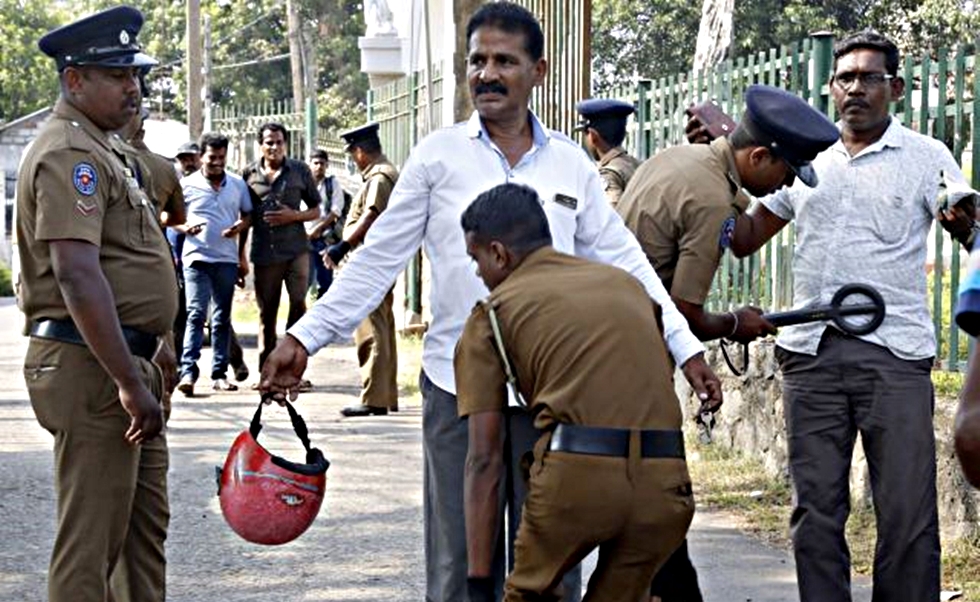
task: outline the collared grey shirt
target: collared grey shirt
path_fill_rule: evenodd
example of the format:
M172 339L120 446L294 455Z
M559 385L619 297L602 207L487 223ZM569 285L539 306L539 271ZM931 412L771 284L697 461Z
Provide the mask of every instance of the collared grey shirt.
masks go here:
M935 357L936 341L927 303L926 275L927 239L937 208L941 172L950 191L965 192L969 188L958 165L942 142L909 130L893 119L881 139L852 157L840 140L813 161L820 183L814 190L799 183L760 200L762 204L780 218L796 222L796 245L793 258L794 308L829 303L837 290L847 283L862 283L876 287L886 302L886 318L877 331L859 338L887 348L899 358L912 360ZM791 351L815 355L828 321L781 328L777 344Z

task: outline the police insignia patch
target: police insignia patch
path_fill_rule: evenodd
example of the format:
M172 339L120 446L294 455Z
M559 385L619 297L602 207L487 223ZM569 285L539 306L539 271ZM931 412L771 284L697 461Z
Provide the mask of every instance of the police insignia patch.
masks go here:
M736 220L735 216L731 216L723 222L720 235L719 245L722 250L729 248L731 244L735 228Z
M97 172L91 164L85 162L81 162L76 164L73 170L73 183L77 191L81 194L89 197L95 193L98 180Z

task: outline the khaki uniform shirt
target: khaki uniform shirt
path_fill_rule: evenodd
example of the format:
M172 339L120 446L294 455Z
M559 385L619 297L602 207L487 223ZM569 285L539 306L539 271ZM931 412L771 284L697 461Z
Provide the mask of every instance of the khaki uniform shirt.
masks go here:
M636 173L629 191L621 200L617 209L671 295L692 304L704 305L723 252L730 246L736 217L748 207L749 199L742 191L735 163L734 152L727 139L721 138L708 145L693 145L672 147L661 152L642 164Z
M357 223L366 211L373 209L379 214L387 208L389 199L399 175L397 168L383 155L377 161L366 168L362 173L364 184L352 202L344 228L344 238L348 238L356 228Z
M173 212L184 203L182 188L172 163L164 157L153 152L141 141L135 141L129 145L135 150L135 157L141 167L143 188L147 191L150 199L154 204L158 218L161 211Z
M125 154L118 139L101 130L76 109L59 99L52 118L44 127L25 156L19 173L17 191L18 214L17 227L22 275L23 310L29 323L41 319L66 319L70 317L54 274L49 243L54 240L81 240L99 247L100 265L112 291L121 325L158 335L171 330L177 310L177 284L169 248L150 201L139 187L133 170L127 166Z
M621 269L567 255L548 247L534 251L489 297L498 317L503 337L522 395L536 414L535 425L543 430L561 423L601 427L652 429L680 429L681 419L679 404L673 390L672 375L660 327L660 311L637 279ZM483 411L502 411L508 404L505 374L495 344L486 308L481 303L472 311L456 349L454 363L460 416Z
M613 207L617 205L628 183L633 176L640 163L637 159L630 155L622 147L615 147L607 152L598 162L598 168L605 185L605 193Z

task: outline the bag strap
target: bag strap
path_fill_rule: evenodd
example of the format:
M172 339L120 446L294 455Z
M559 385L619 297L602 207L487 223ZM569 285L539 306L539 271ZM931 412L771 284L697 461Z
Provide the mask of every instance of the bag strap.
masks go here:
M521 395L518 386L517 380L506 352L506 348L503 339L497 316L493 304L488 298L480 302L487 312L495 342L495 347L501 360L505 373L508 384L519 405L526 408L527 404Z

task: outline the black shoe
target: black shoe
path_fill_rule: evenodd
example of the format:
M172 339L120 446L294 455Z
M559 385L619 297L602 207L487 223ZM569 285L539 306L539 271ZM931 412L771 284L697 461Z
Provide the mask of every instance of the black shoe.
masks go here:
M357 406L350 406L345 408L340 411L341 415L347 417L363 417L376 415L381 416L388 414L388 408L380 408L362 405Z
M249 376L249 370L244 363L234 368L235 381L242 382L246 380Z

